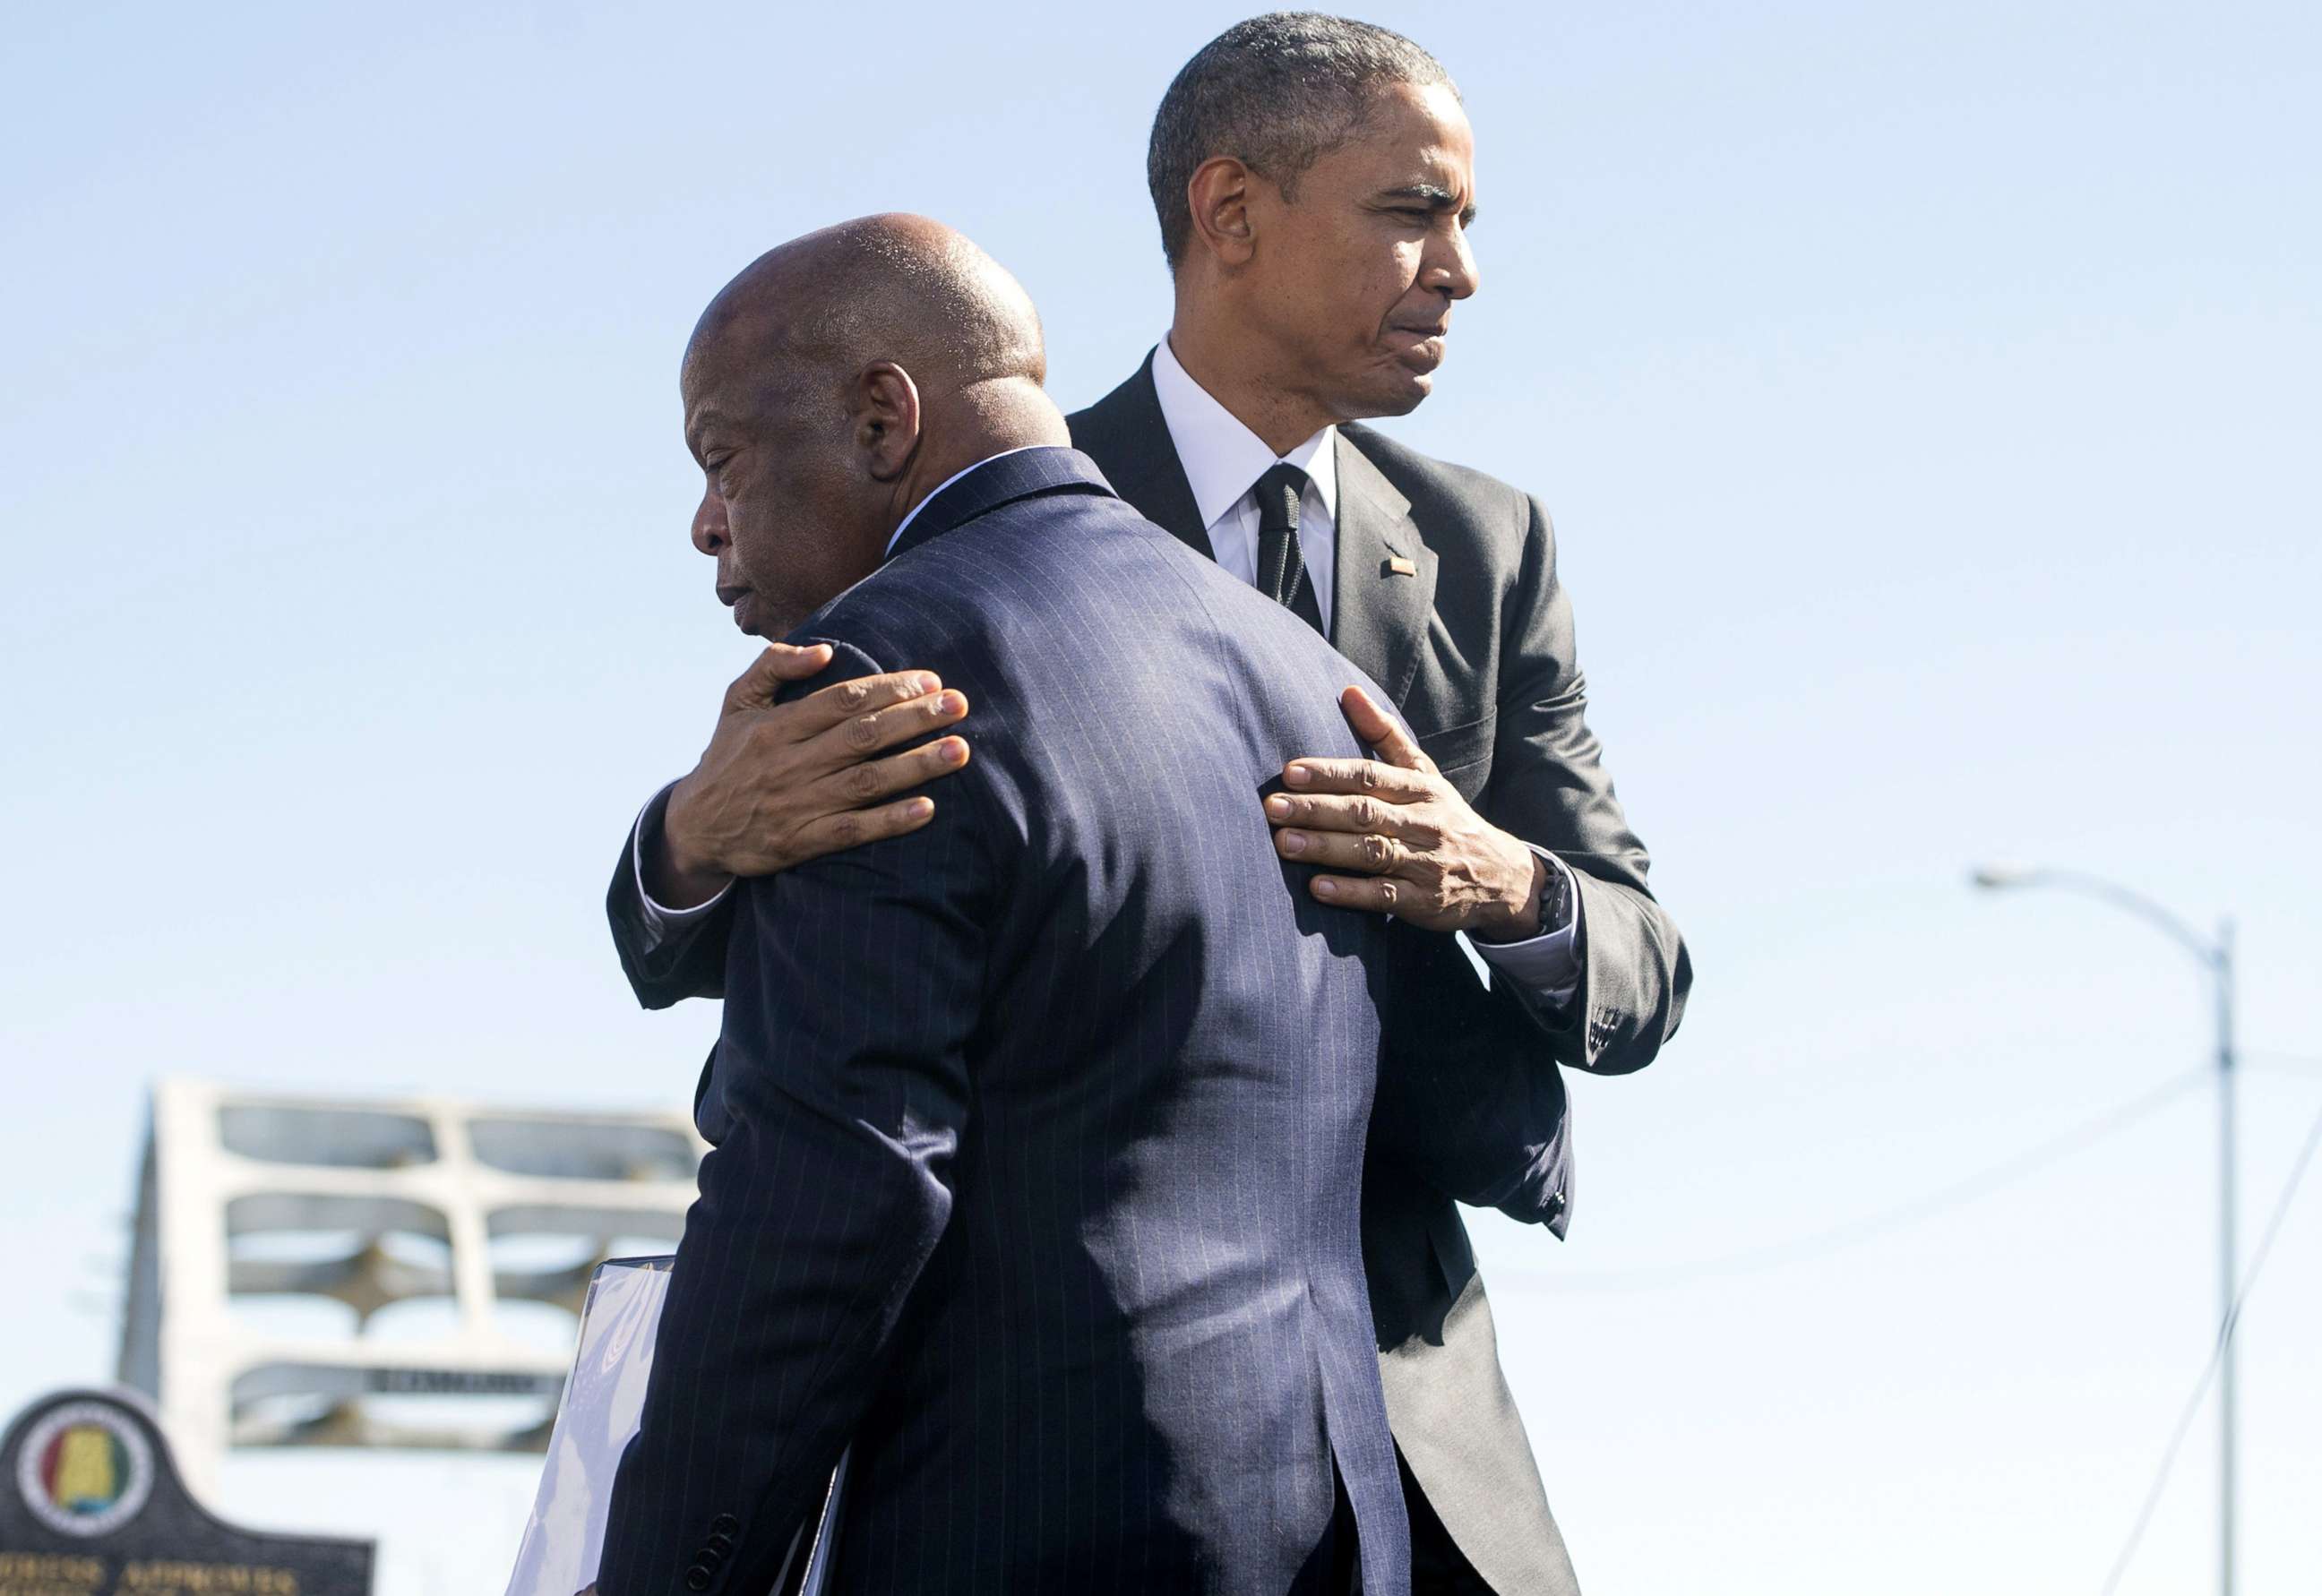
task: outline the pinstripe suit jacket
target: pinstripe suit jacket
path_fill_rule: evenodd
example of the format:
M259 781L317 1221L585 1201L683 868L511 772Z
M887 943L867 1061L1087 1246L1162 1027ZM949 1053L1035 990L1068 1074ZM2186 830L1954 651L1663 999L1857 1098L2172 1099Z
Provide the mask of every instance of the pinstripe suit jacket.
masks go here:
M1572 869L1579 897L1583 958L1581 986L1569 1013L1536 1012L1502 1035L1497 1066L1535 1072L1527 1134L1555 1139L1558 1166L1543 1217L1559 1236L1568 1217L1570 1162L1557 1063L1609 1074L1643 1068L1678 1026L1692 979L1690 957L1674 922L1648 889L1648 853L1627 823L1586 717L1586 693L1550 522L1537 500L1480 472L1430 459L1364 425L1343 426L1335 443L1339 483L1332 643L1382 684L1444 775L1492 824L1555 853ZM1393 1130L1385 1107L1417 1077L1440 1082L1426 1108L1440 1135L1421 1156L1375 1160L1364 1190L1366 1258L1392 1425L1418 1489L1464 1557L1503 1596L1568 1596L1577 1586L1498 1359L1490 1309L1453 1198L1475 1204L1473 1159L1488 1164L1488 1118L1509 1111L1502 1095L1487 1090L1467 1102L1476 1117L1465 1138L1439 1123L1458 1110L1469 1078L1441 1075L1424 1056L1425 1038L1390 1052L1375 1142ZM1068 418L1074 440L1141 512L1206 556L1209 540L1156 395L1148 361L1102 400ZM1398 996L1420 1013L1465 1000L1464 972L1440 962ZM1510 1024L1520 999L1503 990L1499 1023Z
M601 1582L606 1596L702 1589L756 1593L850 1437L855 1460L836 1566L842 1589L884 1591L1278 1591L1320 1589L1333 1555L1334 1460L1359 1530L1367 1591L1407 1588L1405 1521L1365 1294L1358 1196L1381 1048L1380 1000L1450 944L1316 904L1273 851L1257 796L1296 753L1357 753L1334 696L1358 675L1298 621L1135 515L1078 453L1042 448L989 461L927 504L897 555L799 634L836 647L827 682L910 661L964 691L975 708L974 761L944 786L924 829L742 886L730 919L724 1033L699 1112L713 1144L679 1253L640 1434L621 1468ZM1503 1067L1486 993L1470 979L1473 1000L1426 1017L1432 1057L1504 1109L1490 1155L1469 1158L1470 1194L1540 1218L1559 1168L1530 1074Z

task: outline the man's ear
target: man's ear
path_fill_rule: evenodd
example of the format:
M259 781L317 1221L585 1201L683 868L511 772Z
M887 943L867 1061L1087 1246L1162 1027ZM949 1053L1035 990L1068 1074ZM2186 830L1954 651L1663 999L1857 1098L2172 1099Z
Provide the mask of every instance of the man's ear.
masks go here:
M892 482L901 475L916 450L920 435L921 418L920 399L915 384L906 369L891 361L877 361L864 369L855 379L851 399L854 443L864 458L869 476L881 483Z
M1247 263L1256 248L1249 203L1252 185L1262 180L1238 158L1220 156L1204 162L1188 181L1187 198L1193 223L1193 243L1206 250L1224 267L1239 267Z

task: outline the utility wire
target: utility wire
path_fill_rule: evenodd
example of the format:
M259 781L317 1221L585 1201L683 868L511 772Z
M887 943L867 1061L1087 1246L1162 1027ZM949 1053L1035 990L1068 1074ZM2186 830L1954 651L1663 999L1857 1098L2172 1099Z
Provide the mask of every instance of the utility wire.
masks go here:
M1924 1221L1977 1200L2121 1132L2155 1113L2210 1075L2205 1067L2173 1077L2129 1102L2002 1161L1909 1201L1862 1218L1787 1241L1697 1262L1628 1270L1567 1274L1538 1269L1495 1267L1493 1278L1525 1277L1559 1290L1650 1290L1712 1277L1751 1273L1811 1260Z
M2102 1589L2102 1596L2113 1596L2130 1564L2153 1518L2178 1455L2220 1366L2250 1293L2263 1267L2301 1182L2322 1142L2322 1114L2317 1116L2304 1142L2219 1329L2216 1345L2186 1404L2181 1410L2136 1518Z
M2266 1049L2237 1050L2236 1062L2255 1063L2260 1066L2293 1072L2308 1072L2322 1068L2322 1055L2305 1054Z

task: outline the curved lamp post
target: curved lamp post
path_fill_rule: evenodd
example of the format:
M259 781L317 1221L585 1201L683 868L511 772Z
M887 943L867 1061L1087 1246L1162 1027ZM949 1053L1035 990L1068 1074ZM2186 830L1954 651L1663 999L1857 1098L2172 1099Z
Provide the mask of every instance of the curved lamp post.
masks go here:
M2186 922L2150 898L2105 879L2076 871L2011 865L1985 865L1971 871L1970 880L1980 889L2055 888L2100 898L2163 931L2200 962L2211 979L2214 990L2218 1116L2219 1233L2217 1266L2220 1299L2219 1418L2219 1573L2221 1596L2235 1596L2236 1456L2235 1304L2237 1282L2236 1200L2236 1145L2234 1035L2234 923L2223 919L2214 939L2206 938Z

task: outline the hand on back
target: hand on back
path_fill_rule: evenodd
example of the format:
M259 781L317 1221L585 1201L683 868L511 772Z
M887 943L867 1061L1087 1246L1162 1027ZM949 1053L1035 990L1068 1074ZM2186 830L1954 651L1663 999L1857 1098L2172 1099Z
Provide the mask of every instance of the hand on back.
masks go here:
M1391 914L1431 931L1463 931L1493 941L1522 939L1541 931L1541 891L1554 878L1522 842L1486 822L1440 773L1403 727L1360 688L1348 688L1339 701L1356 734L1374 751L1370 760L1303 758L1284 767L1285 791L1264 802L1281 856L1323 871L1310 882L1310 890L1325 903Z
M774 702L785 683L809 679L829 666L830 649L772 643L727 690L713 735L696 768L672 790L658 845L647 858L647 889L656 901L679 908L704 902L734 879L772 874L820 856L917 829L933 816L932 798L900 795L964 767L969 756L965 739L948 735L898 753L887 752L963 719L967 702L929 671L909 670L854 679L782 705Z

